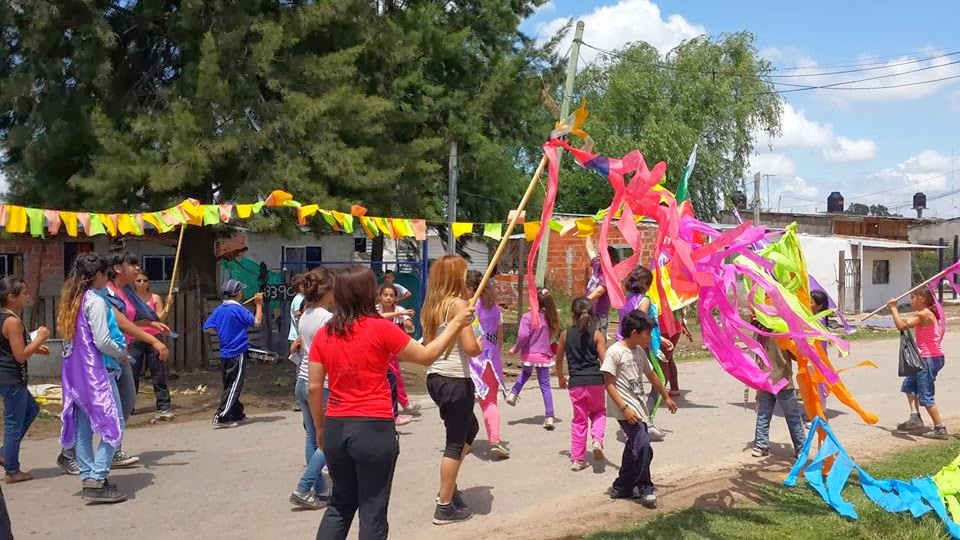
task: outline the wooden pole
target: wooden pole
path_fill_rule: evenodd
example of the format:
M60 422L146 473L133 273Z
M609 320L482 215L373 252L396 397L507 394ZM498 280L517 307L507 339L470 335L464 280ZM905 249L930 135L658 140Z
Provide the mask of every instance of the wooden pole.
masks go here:
M942 278L946 273L955 269L953 264L951 266L939 272L932 277L917 285L895 298L898 301L909 295L915 291L920 289L934 281ZM884 305L865 316L859 321L861 322L866 320L877 314L888 306Z
M476 304L488 282L495 272L497 265L522 214L537 185L538 181L544 170L547 164L547 156L544 155L531 179L527 189L517 207L501 239L497 249L489 261L488 266L473 296L469 301L469 307L473 308ZM456 342L454 338L447 348L444 358L449 356ZM522 275L517 279L523 279ZM541 224L541 226L546 226L546 224Z
M181 224L179 237L176 251L174 264L171 276L168 297L173 295L176 284L179 267L182 245L184 238L187 225L185 224Z

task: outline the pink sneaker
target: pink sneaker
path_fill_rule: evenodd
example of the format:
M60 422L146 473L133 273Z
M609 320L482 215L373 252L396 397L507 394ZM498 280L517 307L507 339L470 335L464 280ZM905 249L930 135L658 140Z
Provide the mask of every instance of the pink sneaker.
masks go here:
M398 426L402 426L408 424L412 421L412 417L405 415L398 415L395 419L395 425Z

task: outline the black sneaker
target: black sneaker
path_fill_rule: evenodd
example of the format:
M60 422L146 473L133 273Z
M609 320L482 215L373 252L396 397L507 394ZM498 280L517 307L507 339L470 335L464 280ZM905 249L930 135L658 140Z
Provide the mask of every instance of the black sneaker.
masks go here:
M76 461L67 457L62 452L58 456L56 463L66 474L76 476L80 474L79 468Z
M614 487L611 487L608 492L611 499L631 499L635 496L633 491L630 492L622 491Z
M443 505L437 504L433 520L431 521L436 525L443 525L461 522L469 520L474 515L468 508L458 508L451 504Z
M459 490L455 490L451 503L455 507L461 509L467 509L468 507L462 497L462 492ZM436 502L438 506L440 505L439 496L438 494L435 498L435 502Z
M140 462L140 458L136 456L131 456L119 449L114 456L112 466L112 468L129 468L135 466Z
M111 484L106 480L83 480L82 487L81 497L88 505L101 504L109 504L118 503L126 500L127 496L123 494L119 493L115 485Z

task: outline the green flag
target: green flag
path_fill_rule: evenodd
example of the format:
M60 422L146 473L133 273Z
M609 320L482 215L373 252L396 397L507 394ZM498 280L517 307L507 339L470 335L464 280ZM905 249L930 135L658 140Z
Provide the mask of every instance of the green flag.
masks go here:
M689 195L688 190L688 181L694 169L696 163L697 149L697 145L695 144L687 163L683 171L683 175L677 187L675 195L678 204L687 199Z

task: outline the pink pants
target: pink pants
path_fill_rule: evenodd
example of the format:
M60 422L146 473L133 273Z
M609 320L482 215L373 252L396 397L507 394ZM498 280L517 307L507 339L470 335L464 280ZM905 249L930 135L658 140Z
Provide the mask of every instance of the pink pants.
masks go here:
M598 442L602 445L604 438L606 415L605 405L606 395L603 385L588 385L568 388L573 408L573 418L571 422L571 460L581 461L585 459L588 425L588 420L592 425L592 437L594 442Z
M397 387L397 400L402 408L407 408L409 405L409 397L405 390L405 385L401 371L399 358L395 356L392 356L388 365L388 369L395 375Z
M500 434L499 430L500 418L498 406L497 402L499 390L499 384L493 370L492 366L488 364L485 369L482 375L482 379L488 386L488 391L485 399L478 399L482 413L484 424L490 444L496 444L500 442Z

